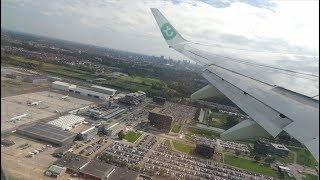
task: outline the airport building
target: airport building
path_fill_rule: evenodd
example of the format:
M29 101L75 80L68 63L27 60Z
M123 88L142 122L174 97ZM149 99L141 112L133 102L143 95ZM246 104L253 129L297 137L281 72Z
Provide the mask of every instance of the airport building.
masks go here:
M196 154L200 155L200 156L208 158L212 158L214 153L214 146L210 144L204 143L198 143L196 146L195 150Z
M94 85L90 87L95 91L110 95L111 96L113 96L116 92L118 90L113 89L100 86Z
M141 91L138 91L138 92L126 94L125 96L119 99L119 102L129 105L136 105L142 102L143 102L143 101L146 97L146 93Z
M169 133L170 131L173 120L173 118L174 117L159 113L159 110L155 109L154 110L149 112L148 119L151 126L162 132Z
M97 180L107 179L115 170L116 169L113 165L103 162L98 159L95 159L82 168L80 170L79 176L84 179Z
M154 96L153 98L153 102L154 102L160 105L164 105L166 100L165 98L161 97Z
M76 85L71 84L59 81L54 81L53 83L52 81L52 86L50 86L54 89L56 89L64 91L69 91L69 89L76 88Z
M278 155L279 156L288 156L289 152L289 149L283 145L280 144L270 143L271 145L271 150L273 153Z
M98 127L97 129L94 125L93 127L91 127L88 129L80 133L80 137L79 135L80 140L86 141L93 138L96 134L97 136L98 131Z
M60 176L64 175L64 174L66 170L66 168L65 167L61 167L56 165L52 165L45 171L45 175L50 177L54 177L58 179Z
M93 98L100 99L109 99L110 95L94 91L84 88L77 87L75 88L71 88L70 87L69 92L81 95L86 96Z
M109 98L111 95L110 94L98 92L85 88L82 87L82 88L76 86L76 85L63 82L59 81L54 81L51 87L54 89L56 89L69 92L72 93L81 95L86 96L93 98L101 99L106 100L104 99L109 99ZM108 93L113 92L112 89L106 88L103 90L106 92L108 91L105 89L109 89ZM105 87L98 86L101 87L100 89L102 89ZM95 87L95 89L99 89L99 88Z
M90 160L88 157L86 157L72 153L73 152L67 152L63 157L55 161L53 164L60 167L65 167L67 173L75 173L79 172L80 169L88 164Z
M30 76L26 76L23 80L24 82L35 83L44 83L48 81L46 80L48 80L46 76L40 75L28 75Z
M21 128L16 131L17 133L18 134L29 137L33 139L41 140L47 142L60 146L70 143L75 139L76 134L68 131L66 131L59 127L46 123L39 123L27 126Z
M283 145L279 144L271 143L266 140L262 139L260 139L254 143L254 151L257 153L265 155L268 154L275 154L279 156L287 156L289 153L289 149L287 148Z
M47 123L61 128L64 130L69 130L71 129L76 125L84 121L86 119L83 117L78 116L71 114L70 115L62 116L57 119L54 120Z

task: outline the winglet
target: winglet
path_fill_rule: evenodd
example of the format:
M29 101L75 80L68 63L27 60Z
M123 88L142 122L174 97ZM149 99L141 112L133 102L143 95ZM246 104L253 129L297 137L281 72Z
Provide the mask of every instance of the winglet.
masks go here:
M151 11L157 23L164 38L169 46L169 47L173 47L175 45L182 43L187 42L177 31L170 23L162 14L159 10L155 8L151 8Z

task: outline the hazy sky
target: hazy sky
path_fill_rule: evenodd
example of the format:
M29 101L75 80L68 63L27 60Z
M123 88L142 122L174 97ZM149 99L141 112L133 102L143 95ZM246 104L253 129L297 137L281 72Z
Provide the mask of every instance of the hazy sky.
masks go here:
M207 44L224 44L228 46L260 50L283 51L295 53L319 55L319 1L313 0L300 1L296 0L267 1L263 0L204 0L200 1L194 0L103 0L56 0L52 1L46 0L1 0L1 27L9 29L90 44L152 55L163 55L178 58L184 57L168 48L158 28L149 7L157 7L186 39Z

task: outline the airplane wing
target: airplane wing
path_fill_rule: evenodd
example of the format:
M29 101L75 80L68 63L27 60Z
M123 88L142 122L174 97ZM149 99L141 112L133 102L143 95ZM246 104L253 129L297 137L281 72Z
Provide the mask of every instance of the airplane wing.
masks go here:
M253 55L239 49L237 54L233 51L227 52L226 48L222 48L218 46L211 47L202 45L188 41L181 36L178 32L161 13L158 9L150 8L163 36L169 47L185 55L203 66L202 76L211 83L190 96L194 99L200 99L212 96L214 90L213 86L225 95L247 114L250 118L240 123L221 134L221 138L226 139L241 139L246 138L271 136L276 137L280 132L284 131L306 146L315 158L319 160L319 75L319 60L311 56L304 56L288 54L256 53Z

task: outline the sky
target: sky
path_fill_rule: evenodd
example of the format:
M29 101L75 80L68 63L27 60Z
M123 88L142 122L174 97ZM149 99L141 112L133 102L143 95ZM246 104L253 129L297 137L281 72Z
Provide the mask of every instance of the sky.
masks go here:
M227 47L247 49L259 51L267 51L314 55L318 56L319 52L319 1L313 0L300 1L296 0L267 1L263 0L149 0L92 0L88 1L78 0L57 0L53 1L35 0L1 0L1 28L24 32L110 48L152 55L169 57L177 59L188 59L169 48L162 37L150 10L151 7L158 8L167 18L183 37L191 41L206 44L221 44Z

